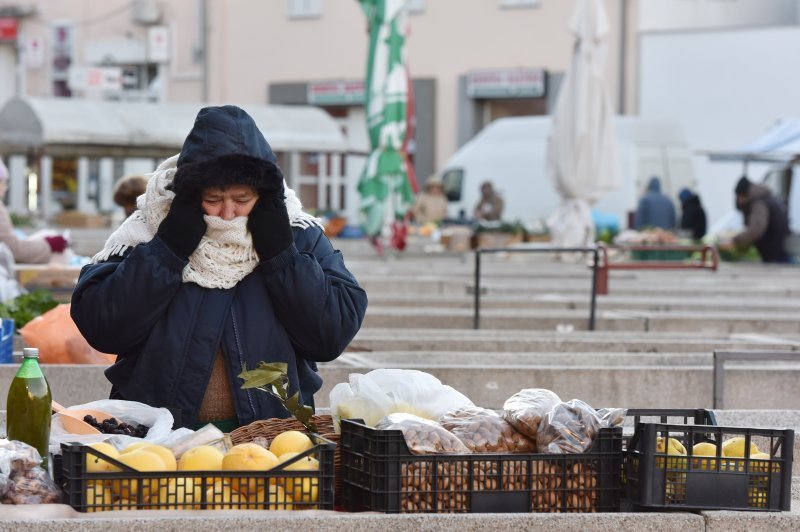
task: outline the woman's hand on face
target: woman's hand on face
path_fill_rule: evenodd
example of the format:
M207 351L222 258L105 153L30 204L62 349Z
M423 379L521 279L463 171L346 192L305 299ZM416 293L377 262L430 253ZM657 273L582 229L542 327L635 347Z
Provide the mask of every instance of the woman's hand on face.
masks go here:
M288 248L293 243L293 236L285 203L283 186L280 191L273 191L259 190L259 198L249 215L248 224L254 247L261 261L266 261L276 256Z
M187 260L197 247L207 229L199 197L193 196L176 196L173 200L167 215L158 228L157 234L174 253L183 260Z

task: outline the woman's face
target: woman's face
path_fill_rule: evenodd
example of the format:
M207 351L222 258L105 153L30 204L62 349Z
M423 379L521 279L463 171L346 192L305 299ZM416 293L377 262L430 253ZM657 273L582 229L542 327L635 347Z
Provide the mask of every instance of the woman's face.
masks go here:
M232 185L225 188L214 187L208 188L203 190L202 199L202 207L204 212L210 216L216 216L228 221L238 217L247 217L253 208L258 199L258 193L254 187L246 185Z

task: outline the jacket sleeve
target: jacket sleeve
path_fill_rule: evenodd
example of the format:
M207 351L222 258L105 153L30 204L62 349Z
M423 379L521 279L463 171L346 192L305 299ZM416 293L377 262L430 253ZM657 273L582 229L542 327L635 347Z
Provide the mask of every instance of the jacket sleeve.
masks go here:
M0 201L0 242L6 244L11 251L16 263L27 263L38 264L50 262L51 254L51 250L48 243L44 240L32 239L33 240L20 239L14 234L13 225L9 214L5 206Z
M747 228L733 238L733 242L736 247L741 250L745 250L752 245L762 237L766 231L769 223L769 210L767 204L763 201L756 201L752 206L748 219Z
M358 331L365 315L367 304L366 293L346 267L341 253L333 248L330 242L320 229L314 227L304 230L295 229L295 235L304 234L312 239L307 248L300 252L294 243L279 255L260 265L278 319L304 358L318 362L332 361L339 356Z
M91 346L103 352L117 354L130 351L145 340L153 326L162 316L181 286L183 268L187 263L178 257L156 236L152 241L137 246L122 259L87 265L82 270L71 301L71 315L79 330Z

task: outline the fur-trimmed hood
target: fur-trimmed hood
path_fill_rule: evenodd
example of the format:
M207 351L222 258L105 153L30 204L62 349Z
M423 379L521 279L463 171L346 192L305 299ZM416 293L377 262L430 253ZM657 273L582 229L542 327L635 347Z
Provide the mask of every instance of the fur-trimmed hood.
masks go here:
M225 187L232 184L245 184L265 192L277 192L283 189L283 175L277 164L277 159L269 144L252 119L246 112L237 106L228 105L219 107L205 107L199 111L194 124L183 145L177 163L177 171L169 188L178 195L193 195L208 187Z

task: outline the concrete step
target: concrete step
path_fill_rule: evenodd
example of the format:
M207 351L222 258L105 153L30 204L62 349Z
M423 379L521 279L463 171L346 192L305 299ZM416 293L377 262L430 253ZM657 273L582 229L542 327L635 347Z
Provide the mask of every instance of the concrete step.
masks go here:
M404 364L396 357L382 364L380 354L348 354L334 363L320 364L320 375L325 383L314 399L319 407L328 406L328 394L335 384L347 381L350 373L365 373L377 367L401 367L428 372L468 396L477 404L489 407L500 407L509 396L523 388L538 387L552 389L565 399L580 398L594 405L637 407L680 408L712 407L712 366L698 363L685 354L677 355L673 364L659 356L649 364L644 358L639 364L622 366L602 363L610 357L608 353L597 356L594 364L585 358L562 364L526 362L516 353L495 356L474 354L444 357L439 353L430 353L427 357L416 355ZM795 392L800 370L796 363L752 365L732 365L726 369L726 406L730 408L800 409L800 396ZM103 373L104 367L91 365L44 365L43 370L49 381L54 399L62 404L73 405L108 397L110 386ZM7 389L16 371L16 365L1 365L0 370L0 389ZM5 397L0 397L0 409L5 408ZM469 357L478 357L468 364Z
M754 311L800 312L800 300L791 299L766 298L758 300L733 294L728 296L719 296L707 298L670 297L666 296L655 298L649 296L629 295L610 295L597 297L597 309L604 310L669 311ZM589 309L590 303L589 294L561 294L557 293L543 294L490 294L482 295L480 305L482 309L510 309L514 308L570 310L575 309ZM370 306L391 307L439 307L469 309L474 308L475 300L473 294L397 293L374 292L369 294Z
M596 330L605 330L683 332L690 331L716 333L800 334L800 313L788 312L772 312L716 311L712 313L685 311L666 312L622 310L599 310L596 315ZM467 329L473 327L474 313L472 309L437 307L396 307L369 305L363 327L434 328L446 328ZM588 312L584 310L515 309L482 309L480 315L481 327L493 329L565 330L586 330L588 325Z
M736 350L757 349L777 349L800 350L800 336L748 334L743 333L727 334L714 334L686 332L680 334L657 332L596 331L592 332L577 330L569 333L549 331L505 330L483 329L479 330L427 329L404 329L363 327L347 349L356 352L371 351L444 351L514 352L579 352L596 351L636 352L711 352L716 349Z

